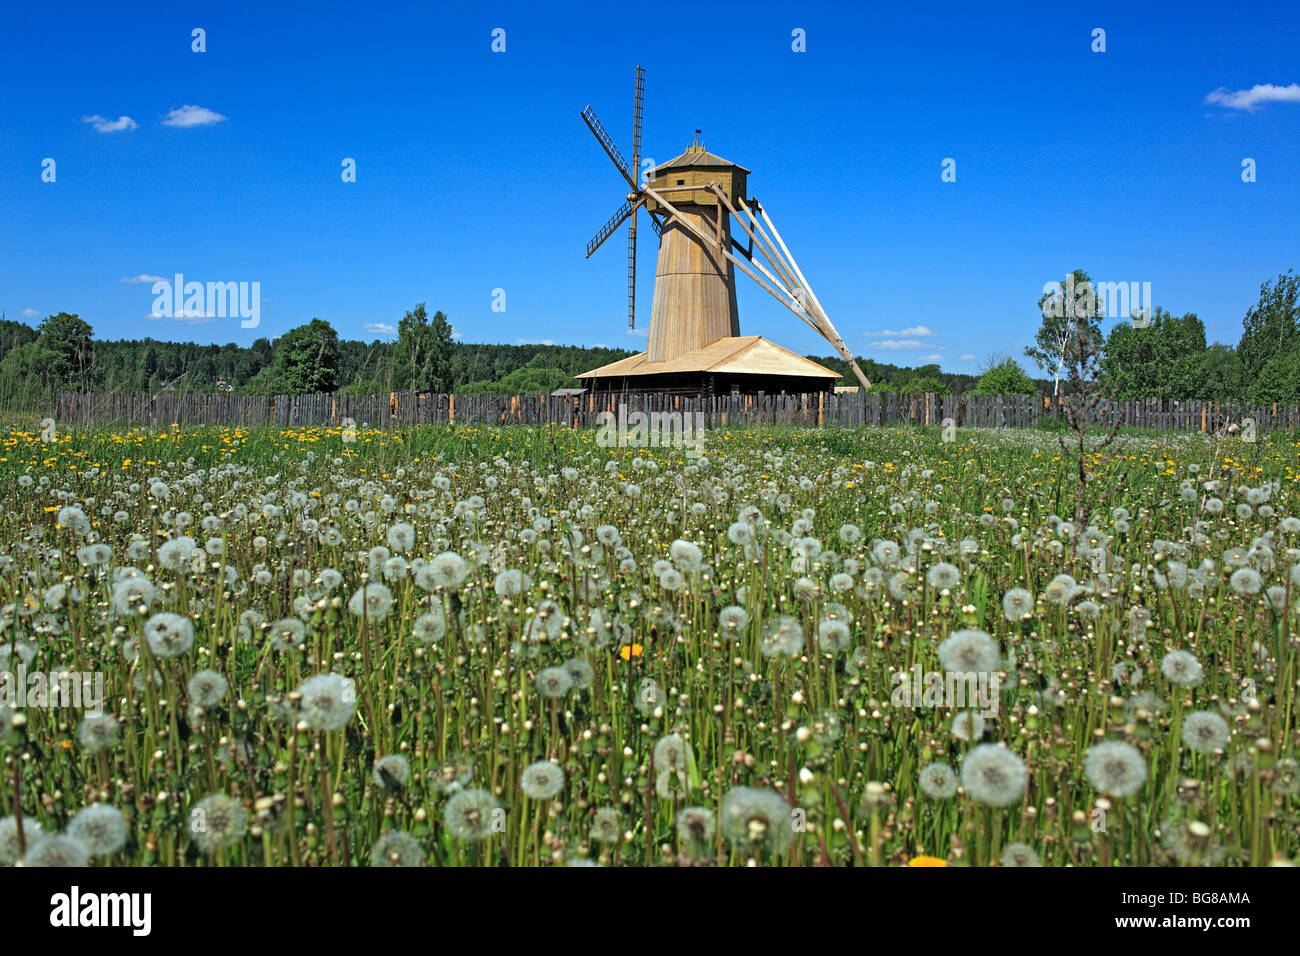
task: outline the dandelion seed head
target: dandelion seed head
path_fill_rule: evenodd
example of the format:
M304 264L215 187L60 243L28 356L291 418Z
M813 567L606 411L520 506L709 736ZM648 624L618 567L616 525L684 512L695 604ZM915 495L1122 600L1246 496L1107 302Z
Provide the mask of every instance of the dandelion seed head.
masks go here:
M1135 793L1144 785L1148 773L1146 762L1135 746L1119 741L1104 741L1089 748L1085 755L1083 770L1089 781L1097 790L1115 797L1126 797Z
M966 753L961 765L961 776L962 784L968 794L978 802L996 806L1006 806L1020 799L1023 795L1027 780L1027 769L1023 760L1001 744L985 743L976 746Z
M389 830L378 838L371 848L370 860L372 867L418 867L423 864L425 853L419 841L408 833L398 830Z
M1211 711L1198 711L1187 715L1183 721L1181 731L1182 740L1192 750L1205 754L1211 754L1218 750L1226 750L1229 744L1231 735L1228 725L1221 716Z
M91 856L111 855L124 848L128 835L127 824L121 811L109 804L97 803L83 808L68 823L67 834L83 844Z
M923 767L919 775L919 784L923 793L933 799L946 799L955 795L958 787L957 776L949 765L939 762L933 762Z
M549 761L542 760L533 763L524 769L520 778L520 785L526 797L537 800L551 799L559 795L564 786L565 775L562 769Z

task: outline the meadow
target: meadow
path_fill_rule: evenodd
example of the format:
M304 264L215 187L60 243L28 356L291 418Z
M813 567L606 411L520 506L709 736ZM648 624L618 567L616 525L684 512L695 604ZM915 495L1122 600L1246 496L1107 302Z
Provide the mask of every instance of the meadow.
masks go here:
M1076 463L1047 431L914 428L738 429L710 432L701 458L670 448L597 448L592 430L426 426L402 430L122 428L51 434L15 423L0 438L0 775L0 865L338 866L727 865L1052 866L1289 864L1300 856L1295 612L1300 608L1300 445L1294 435L1124 435L1117 454L1094 453L1080 512Z

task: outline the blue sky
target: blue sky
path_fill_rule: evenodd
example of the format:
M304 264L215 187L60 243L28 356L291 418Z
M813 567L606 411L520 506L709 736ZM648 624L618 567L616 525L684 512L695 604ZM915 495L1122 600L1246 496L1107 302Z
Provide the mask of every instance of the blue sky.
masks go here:
M662 162L683 151L698 126L709 149L752 170L748 192L762 200L834 323L856 352L902 365L937 360L948 371L972 371L992 351L1019 352L1038 326L1034 304L1044 285L1078 266L1100 281L1150 281L1156 305L1201 316L1212 339L1234 344L1260 284L1300 262L1300 8L1293 4L891 5L890 9L796 3L709 4L671 31L661 4L448 4L423 3L6 4L0 22L0 309L27 322L61 309L81 314L101 336L247 343L322 316L346 338L377 338L417 301L445 311L465 341L534 341L643 348L645 339L626 331L623 235L584 260L584 244L622 201L625 186L578 116L588 102L630 155L634 66L647 68L644 154ZM180 274L202 281L260 282L261 326L244 330L238 320L151 319L151 284L123 278ZM829 346L741 275L740 326L801 352L831 354ZM655 248L642 229L638 316L648 323ZM943 159L956 159L957 182L941 182ZM192 52L192 28L205 29L207 52ZM341 162L356 159L357 182L342 182ZM1241 182L1244 158L1255 159L1257 182ZM56 182L41 182L44 158L56 160ZM493 29L505 29L506 52L491 52ZM1092 53L1094 28L1105 29L1106 52ZM806 53L792 50L794 29L806 31ZM505 312L493 311L493 289L505 289Z

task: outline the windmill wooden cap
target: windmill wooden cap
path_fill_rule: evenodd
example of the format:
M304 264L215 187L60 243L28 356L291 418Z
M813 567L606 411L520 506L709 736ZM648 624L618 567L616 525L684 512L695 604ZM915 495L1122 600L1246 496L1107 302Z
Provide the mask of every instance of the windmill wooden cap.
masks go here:
M650 172L651 177L660 170L672 168L695 167L730 168L749 174L749 170L708 151L702 146L692 146L678 156L666 162L655 167Z

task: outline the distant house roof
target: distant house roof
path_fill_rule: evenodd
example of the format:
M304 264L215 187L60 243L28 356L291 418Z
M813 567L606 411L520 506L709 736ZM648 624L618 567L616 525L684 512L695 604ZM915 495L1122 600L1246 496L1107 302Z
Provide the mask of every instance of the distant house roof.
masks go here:
M682 354L663 362L649 362L644 352L593 370L577 374L578 379L595 379L688 372L706 372L716 374L741 374L809 377L839 379L841 375L758 336L723 337L708 345Z

